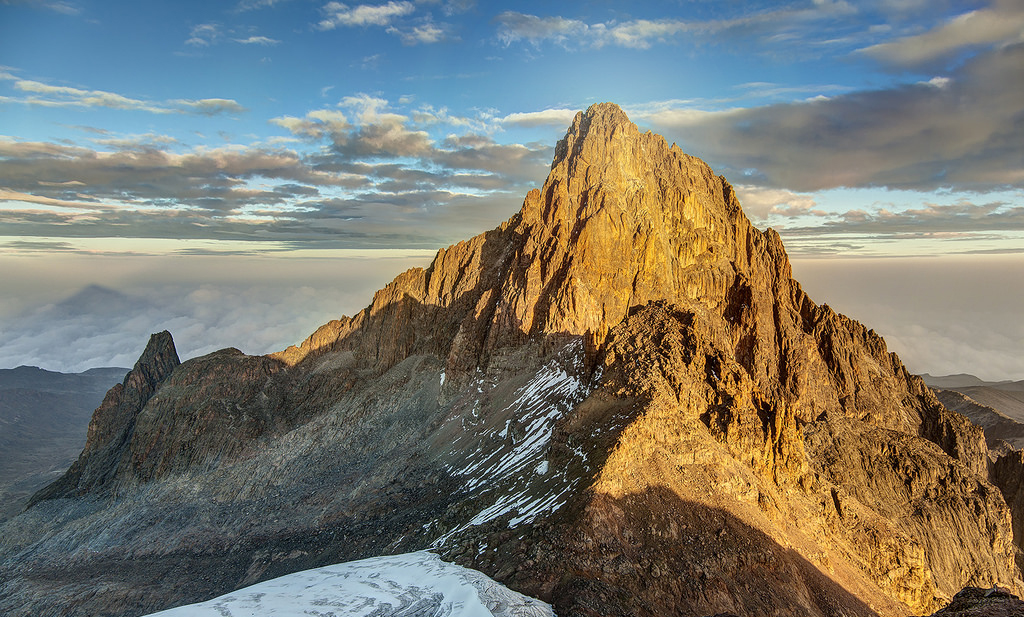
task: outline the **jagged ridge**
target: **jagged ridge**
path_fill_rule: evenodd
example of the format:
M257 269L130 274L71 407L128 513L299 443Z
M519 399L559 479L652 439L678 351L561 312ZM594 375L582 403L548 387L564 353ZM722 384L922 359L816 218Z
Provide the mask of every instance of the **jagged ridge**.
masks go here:
M811 301L793 279L779 235L752 227L727 181L656 134L641 134L616 105L600 104L577 116L557 151L544 187L528 194L520 212L492 231L440 251L429 268L402 273L358 315L326 324L301 345L264 359L225 351L179 366L136 415L126 441L96 462L106 472L84 484L69 473L46 497L122 491L157 511L170 498L189 505L144 531L123 524L128 506L94 509L76 533L120 524L128 537L111 543L106 558L155 536L159 559L189 561L220 547L222 579L199 588L216 591L324 563L437 544L448 556L555 605L558 614L804 613L814 615L928 612L968 583L1016 585L1009 509L988 481L983 433L942 406L871 330ZM4 568L53 562L57 547L30 539L4 541L27 552ZM167 601L167 594L131 591L133 606ZM281 522L254 515L269 509L288 514ZM76 506L53 502L47 513Z

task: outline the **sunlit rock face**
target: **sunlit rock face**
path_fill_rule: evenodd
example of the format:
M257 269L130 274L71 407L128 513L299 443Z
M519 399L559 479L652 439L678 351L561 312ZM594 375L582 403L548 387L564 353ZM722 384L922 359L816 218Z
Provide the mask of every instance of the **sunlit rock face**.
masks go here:
M617 106L601 103L578 115L558 146L548 180L526 196L522 209L497 229L439 251L431 266L406 272L376 294L365 311L326 324L295 348L257 359L229 349L176 366L134 417L114 473L75 491L44 491L31 509L3 529L0 609L21 615L47 611L59 597L70 614L129 614L200 600L280 575L338 562L433 547L446 559L480 571L512 589L551 603L558 615L903 615L931 613L966 585L1018 587L1010 510L987 478L987 451L982 431L943 407L873 331L809 299L794 280L779 235L752 227L727 181L656 134L640 133Z

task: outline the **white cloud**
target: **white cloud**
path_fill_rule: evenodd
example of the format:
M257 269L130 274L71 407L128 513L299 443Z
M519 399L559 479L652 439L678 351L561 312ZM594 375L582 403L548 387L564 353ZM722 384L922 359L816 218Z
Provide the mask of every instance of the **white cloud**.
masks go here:
M235 114L247 111L244 107L232 99L215 98L194 100L190 99L178 99L167 101L149 101L127 97L120 94L98 90L88 90L65 86L55 86L32 80L15 80L14 88L32 95L21 99L7 98L8 101L50 107L69 107L102 108L143 111L156 114L185 113L202 115Z
M401 29L392 26L387 29L387 33L398 35L405 45L428 44L436 43L446 39L446 34L444 30L431 23L414 26L410 29Z
M534 112L521 112L509 114L500 119L500 123L504 125L511 125L527 127L546 126L567 127L572 121L579 110L560 108L555 108Z
M235 10L241 12L271 7L287 0L240 0Z
M680 34L694 31L694 26L686 22L675 20L637 20L614 25L609 28L605 28L599 33L598 42L602 45L604 40L611 44L628 48L645 49L649 48L653 42L667 42Z
M543 42L552 42L567 48L599 48L610 46L638 49L649 49L653 44L676 43L686 39L722 41L726 38L746 44L753 41L774 45L787 44L804 47L807 42L830 36L831 28L839 28L859 9L847 2L817 1L812 6L799 8L787 7L767 11L757 10L736 17L703 21L672 19L639 19L620 22L612 21L589 23L578 19L559 16L540 17L515 11L505 11L496 18L498 25L497 40L507 46L520 40L537 46ZM821 28L807 28L809 23L822 24Z
M234 100L218 98L196 100L182 99L171 101L171 104L179 107L187 112L201 115L210 116L222 114L237 114L247 110Z
M786 190L743 185L735 185L735 190L745 213L756 221L763 221L773 215L785 217L793 217L818 213L814 209L817 205L813 195Z
M210 45L220 38L220 25L211 23L209 24L200 24L191 28L190 32L190 36L184 43L188 45L198 47L205 47Z
M244 44L252 44L264 46L276 45L280 43L281 41L263 36L251 36L244 39L234 39L236 42Z
M319 22L319 28L323 30L330 30L342 26L388 26L396 18L410 15L415 11L415 7L411 2L405 1L398 2L392 1L382 5L359 5L354 7L338 2L330 2L322 8L327 17Z
M582 21L555 16L542 18L538 16L509 11L500 14L496 19L499 25L497 38L506 45L523 40L532 43L537 43L548 40L564 45L569 40L582 37L589 29L588 25Z

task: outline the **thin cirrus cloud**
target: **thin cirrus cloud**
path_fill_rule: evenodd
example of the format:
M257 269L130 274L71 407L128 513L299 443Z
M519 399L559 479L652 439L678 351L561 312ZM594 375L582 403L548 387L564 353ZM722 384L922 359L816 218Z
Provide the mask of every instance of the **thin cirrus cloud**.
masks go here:
M210 116L225 114L237 114L245 112L246 108L231 99L216 98L204 99L175 99L167 101L150 101L128 97L120 94L99 90L89 90L66 86L56 86L33 80L17 79L9 73L2 73L0 79L14 80L14 88L26 94L21 97L3 97L3 101L48 107L65 107L104 108L122 110L133 110L159 114L169 114L180 113Z
M185 42L186 45L197 47L207 47L216 42L222 37L219 24L206 23L208 24L200 24L192 27L190 31L190 36Z
M547 41L569 49L602 48L608 46L645 50L656 44L675 43L688 38L695 40L721 35L730 35L737 40L754 40L772 42L802 43L816 38L802 29L809 23L824 25L817 36L825 40L835 40L834 31L844 31L849 29L845 18L857 13L858 9L843 1L821 0L806 8L785 8L753 12L735 17L703 21L663 18L597 22L589 23L580 19L557 16L544 17L507 10L497 16L497 40L506 46L519 42L538 45Z

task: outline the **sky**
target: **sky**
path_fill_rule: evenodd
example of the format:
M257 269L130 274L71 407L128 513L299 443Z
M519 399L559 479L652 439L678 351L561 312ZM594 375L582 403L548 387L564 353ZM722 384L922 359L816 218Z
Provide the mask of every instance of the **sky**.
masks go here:
M426 264L437 249L497 225L517 211L527 190L543 183L557 142L576 112L596 102L616 101L642 129L658 132L730 179L753 223L779 231L794 262L794 273L813 296L879 330L914 372L968 372L990 379L1024 379L1024 333L1018 319L1024 281L1024 4L1018 0L712 1L499 3L469 0L144 2L72 0L0 0L0 367L30 364L63 371L134 363L150 332L170 328L183 358L229 346L261 354L299 341L320 324L368 305L372 292L406 267Z

